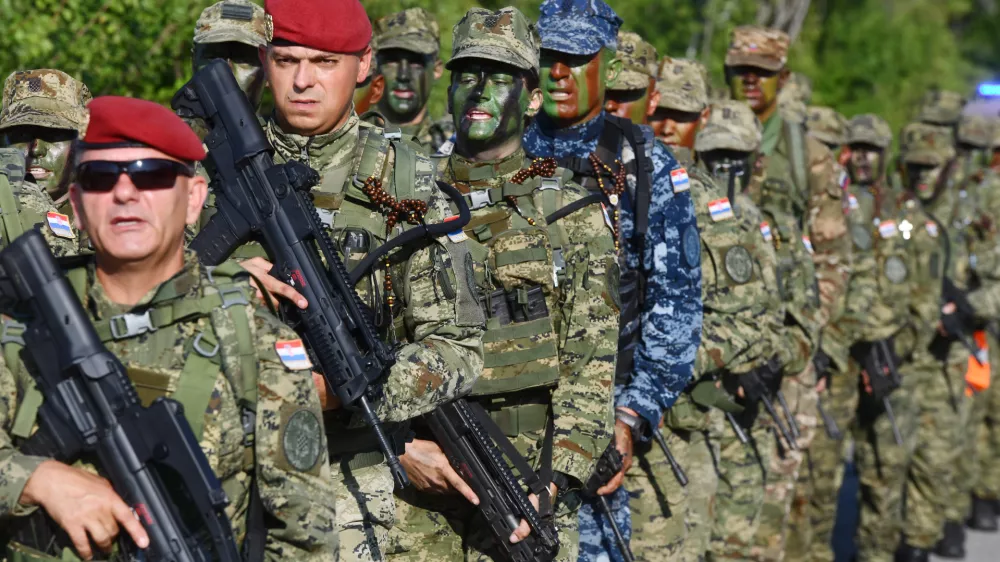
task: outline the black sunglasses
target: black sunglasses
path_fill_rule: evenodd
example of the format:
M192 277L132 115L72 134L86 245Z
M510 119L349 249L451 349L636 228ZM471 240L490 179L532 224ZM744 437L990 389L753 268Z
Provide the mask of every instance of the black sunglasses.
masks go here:
M170 188L174 186L178 175L189 177L194 176L194 171L190 166L173 160L152 158L129 161L107 161L99 160L83 162L76 168L76 182L83 191L104 192L112 190L117 183L121 174L127 174L136 188L141 190Z

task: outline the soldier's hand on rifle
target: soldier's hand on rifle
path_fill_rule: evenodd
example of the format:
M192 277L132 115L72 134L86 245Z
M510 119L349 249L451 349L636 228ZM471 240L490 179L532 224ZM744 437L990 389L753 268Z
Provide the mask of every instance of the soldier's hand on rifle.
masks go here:
M122 526L140 549L149 547L148 535L131 509L116 493L108 480L85 471L48 459L38 466L26 484L19 501L24 506L41 506L52 519L67 533L79 555L88 561L93 558L91 541L104 551L109 553Z
M473 505L479 505L479 499L472 489L458 474L452 467L447 457L437 443L427 440L416 439L406 444L404 454L398 457L404 467L411 482L416 489L428 493L439 494L460 493Z
M334 410L339 409L342 405L340 398L335 395L331 396L328 392L328 386L325 378L320 373L312 372L312 377L317 390L321 405L323 410Z
M623 422L616 420L615 427L616 448L622 456L622 470L616 474L611 480L597 490L597 495L607 495L612 493L620 487L623 482L625 473L629 470L633 460L633 444L631 428ZM633 409L622 408L635 416L639 416Z
M526 520L522 519L519 525L511 535L509 539L512 544L515 544L528 537L531 532L530 526ZM537 494L529 494L529 501L537 512L539 508L539 500ZM554 503L558 489L554 483L550 483L550 497Z
M953 302L947 302L942 306L941 311L944 316L955 314L957 310L957 305ZM943 320L939 320L937 326L937 330L941 335L946 337L950 335L948 331L945 327Z
M240 262L241 266L253 275L254 286L257 292L257 296L262 302L266 302L264 294L264 289L270 294L280 296L294 303L301 309L307 308L308 302L303 296L290 285L270 275L273 265L263 257L254 257ZM271 306L278 303L270 302Z

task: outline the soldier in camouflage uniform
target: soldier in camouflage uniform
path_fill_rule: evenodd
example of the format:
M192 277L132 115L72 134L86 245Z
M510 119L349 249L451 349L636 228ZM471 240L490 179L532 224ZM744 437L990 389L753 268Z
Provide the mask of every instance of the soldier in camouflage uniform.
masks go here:
M542 40L541 67L543 110L525 133L525 150L536 157L555 157L588 190L607 198L609 217L616 230L622 276L622 333L619 337L616 394L616 445L625 456L624 473L631 463L632 440L648 441L651 429L659 426L664 411L670 407L691 380L702 319L699 240L687 175L662 143L655 142L651 129L635 125L603 111L608 87L614 87L624 65L615 56L620 19L603 0L545 1L540 8L541 15L538 26ZM581 549L591 553L602 548L600 538L610 536L606 517L594 517L592 503L581 507ZM627 493L618 489L622 473L618 474L600 492L609 494L613 510L626 517ZM639 279L646 278L644 299L639 299ZM601 528L582 528L585 521L596 522Z
M842 201L843 193L834 176L833 156L823 144L806 135L801 124L786 120L778 110L777 97L789 75L785 65L789 40L784 32L748 26L734 29L725 62L727 75L734 99L747 101L763 124L762 169L766 173L762 210L792 217L803 227L801 242L815 266L815 279L806 283L801 310L792 310L801 329L797 343L783 370L785 374L781 386L800 429L799 450L792 450L783 442L781 454L774 456L774 477L768 480L763 521L752 557L769 560L780 559L796 480L817 425L817 404L816 378L811 359L818 346L819 331L832 319L841 315L851 263L851 249Z
M195 24L192 52L193 71L197 72L212 60L221 59L228 63L240 87L246 94L253 108L260 106L265 84L265 79L258 50L266 45L266 17L262 7L246 0L223 0L204 9ZM198 120L190 120L189 124L202 138L206 133L204 124Z
M121 359L144 405L163 395L178 400L230 502L226 511L233 524L234 538L240 545L250 529L266 530L264 560L337 560L333 493L323 434L321 403L307 365L284 363L276 346L302 341L252 299L248 275L234 263L202 269L193 253L184 251L184 224L196 220L206 193L205 181L193 174L193 162L205 156L199 139L170 110L143 100L105 97L90 103L92 117L70 192L78 221L93 239L97 258L72 264L66 273L106 346ZM15 538L5 545L7 560L22 562L91 559L93 543L111 559L123 559L112 551L121 528L142 548L149 539L131 510L95 469L93 457L83 456L73 466L17 450L34 433L41 396L33 381L33 367L19 358L23 325L6 318L0 386L0 501L5 535ZM139 189L124 173L100 173L100 162L131 163L139 159L167 159L185 166L169 189ZM33 522L64 528L70 540L32 545L17 528ZM259 521L248 521L248 506L256 488L264 511ZM131 212L135 224L122 232L112 218ZM131 328L145 318L153 333ZM111 190L99 187L113 180ZM118 265L107 271L101 263Z
M549 224L544 218L589 194L571 180L571 172L557 168L551 159L528 161L520 144L526 122L540 109L542 92L537 88L539 36L533 23L514 7L495 11L473 7L454 28L449 102L458 132L455 153L439 162L439 176L465 193L474 218L461 236L469 239L473 275L488 319L484 337L486 369L469 396L483 405L502 430L536 468L545 461L540 457L547 424L554 425L551 469L573 485L559 491L555 520L561 545L557 560L576 562L578 542L575 488L590 476L594 461L607 447L613 431L612 395L614 364L618 336L617 271L613 232L597 200ZM402 492L399 558L415 560L463 559L462 549L488 553L495 550L489 530L474 518L475 508L460 496L440 496L408 490ZM510 295L526 293L529 306L549 311L530 320L535 325L548 316L549 321L533 329L520 311L509 309ZM546 250L532 259L520 258L532 247ZM483 559L484 555L468 554L464 559Z
M389 123L399 126L404 134L414 137L427 154L437 153L438 146L434 146L433 128L436 120L428 114L427 106L434 83L442 77L444 68L439 56L440 42L439 26L434 16L422 8L416 6L378 19L373 26L378 49L376 53L378 72L385 78L385 93L378 105L379 110Z
M984 155L990 148L993 138L992 124L986 117L963 115L956 126L957 154L954 164L960 175L953 186L957 200L950 221L955 237L954 243L961 246L968 257L968 274L964 282L969 289L975 289L996 282L1000 272L997 261L997 238L995 228L995 209L990 209L989 193L998 187L994 178L988 176ZM961 529L972 510L971 493L978 475L979 460L978 433L985 420L990 395L985 391L989 382L989 367L981 367L973 361L969 363L966 379L965 395L970 398L969 417L959 436L960 440L954 444L962 460L956 467L950 490L944 490L946 510L946 527ZM988 332L985 321L998 318L983 317L969 326L971 335L977 347L995 349L998 343ZM950 535L951 540L943 541L936 550L939 555L950 557L964 557L964 535L953 531Z
M304 0L271 0L266 7L273 26L263 65L275 100L275 111L262 125L278 162L294 159L319 171L320 181L313 189L313 200L348 268L353 268L368 253L411 226L404 217L393 229L388 224L397 220L383 200L427 203L425 222L439 223L452 214L448 201L434 183L433 164L408 143L388 140L379 128L361 121L351 108L354 85L366 76L371 59L371 28L360 2L317 3ZM373 268L356 287L360 296L373 312L373 321L388 342L396 344L395 363L384 379L376 410L399 454L410 432L408 421L468 391L483 369L482 340L484 318L464 265L469 258L468 247L443 235L390 255L383 266ZM373 435L346 411L334 411L324 417L328 434L333 477L336 484L341 555L342 559L382 560L396 514L392 476ZM292 287L268 275L272 265L258 256L243 262L272 291L302 306L308 305ZM323 59L338 58L335 71L319 67ZM421 481L420 466L406 464L415 482ZM260 246L242 249L243 255L260 254ZM333 29L324 23L335 17L344 24Z
M944 279L952 279L961 290L967 274L968 260L947 218L954 213L957 195L950 187L955 147L953 134L949 128L913 122L903 130L901 142L906 149L902 156L904 184L908 190L899 225L911 257L906 270L912 274L910 323L916 331L910 371L902 376L918 379L915 387L918 418L917 445L909 468L902 539L896 560L927 560L928 553L942 537L946 504L944 491L950 489L959 450L954 445L959 442L970 408L964 394L965 384L964 378L970 357L965 347L958 342L958 334L948 334L942 326L942 317L950 307L942 305L942 290Z
M68 196L63 194L58 205L49 194L54 192L58 195L58 186L66 184L62 177L72 142L86 126L87 116L85 106L91 99L90 91L83 83L58 70L40 69L12 73L5 81L0 116L0 134L5 135L11 146L0 150L0 207L8 211L0 214L0 248L27 230L41 224L43 234L56 256L76 254L80 247L80 238L72 225L71 212L62 209L60 205L68 206Z
M807 106L805 123L807 134L820 141L837 155L845 142L847 123L846 118L831 107L823 106Z
M658 65L656 90L658 95L656 108L649 119L649 123L657 137L672 149L678 146L692 147L698 130L708 117L707 94L707 69L699 63L689 60L664 57ZM702 97L701 92L705 92L704 103Z

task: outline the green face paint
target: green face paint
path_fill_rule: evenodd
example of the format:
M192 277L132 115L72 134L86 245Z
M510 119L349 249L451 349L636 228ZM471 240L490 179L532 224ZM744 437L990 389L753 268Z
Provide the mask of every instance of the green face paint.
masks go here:
M71 141L48 142L40 139L34 142L27 154L26 162L27 170L35 180L38 185L48 190L55 189L61 177L65 164Z
M546 116L564 127L586 121L598 115L603 108L606 88L606 74L609 58L603 49L591 56L572 55L549 50L541 50L541 87L543 94L543 111Z
M256 48L237 42L218 43L195 45L193 61L195 71L199 70L215 59L222 59L227 62L237 82L255 108L259 106L264 89L265 79L263 71Z
M733 99L747 102L753 111L758 115L770 108L777 102L780 80L779 73L757 68L741 66L727 69L727 77Z
M936 192L940 177L944 169L943 165L936 166L912 165L907 165L907 175L910 182L910 187L921 200L929 200L933 198Z
M416 119L427 103L434 80L434 62L432 57L401 49L387 49L377 54L379 73L385 77L386 91L379 105L386 118L393 123L408 123Z
M449 89L449 99L457 134L457 148L462 155L471 155L483 152L522 136L525 122L524 116L530 105L530 94L520 73L511 66L500 63L484 61L466 63L452 73L452 84Z

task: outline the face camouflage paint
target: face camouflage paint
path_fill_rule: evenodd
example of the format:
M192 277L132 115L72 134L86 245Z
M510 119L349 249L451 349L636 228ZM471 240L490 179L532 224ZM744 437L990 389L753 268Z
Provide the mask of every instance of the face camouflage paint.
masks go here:
M541 57L541 87L543 94L543 111L552 120L570 124L586 121L600 113L606 87L604 74L606 69L604 50L589 56L571 55L543 49Z
M389 49L378 53L379 72L385 77L386 89L380 107L391 123L407 123L416 119L428 101L433 83L434 64L431 58L421 54L401 49Z
M498 63L469 63L455 70L450 89L450 99L454 122L458 135L459 152L466 154L478 152L503 143L512 138L520 138L523 132L524 118L529 106L530 93L524 84L524 79L509 66Z

